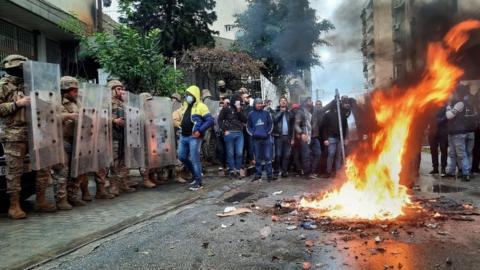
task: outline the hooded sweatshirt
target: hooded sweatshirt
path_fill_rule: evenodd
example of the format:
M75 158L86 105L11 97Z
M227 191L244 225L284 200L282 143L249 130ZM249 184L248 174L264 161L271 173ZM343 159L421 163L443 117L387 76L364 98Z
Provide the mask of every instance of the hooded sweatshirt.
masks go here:
M272 132L273 126L273 122L270 113L262 109L257 111L256 107L248 116L247 127L247 132L255 139L265 139L269 138Z
M192 134L197 131L203 136L208 129L214 125L214 119L210 113L208 108L201 100L201 94L200 89L196 86L191 86L185 91L195 97L195 102L191 106L185 101L182 106L177 112L181 117L180 123L182 123L182 126L186 126L184 120L188 121L187 119L189 118L193 126L191 132ZM188 116L187 110L190 112ZM186 134L190 132L186 132Z

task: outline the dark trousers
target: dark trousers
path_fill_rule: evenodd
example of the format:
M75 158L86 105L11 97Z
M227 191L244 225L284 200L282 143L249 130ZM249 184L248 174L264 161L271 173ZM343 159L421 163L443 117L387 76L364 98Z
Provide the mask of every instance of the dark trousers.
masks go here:
M299 138L296 138L294 144L293 148L294 154L294 158L295 166L297 170L302 170L304 175L305 174L310 174L311 166L311 161L310 148L308 143Z
M227 157L226 150L226 145L224 139L225 138L221 135L219 134L217 135L216 152L216 157L221 166L225 168L227 167L227 160L226 155Z
M312 138L310 145L311 155L311 163L312 161L311 168L311 173L315 174L319 174L320 172L320 165L322 152L320 139L318 138Z
M281 136L275 137L275 166L274 170L275 174L279 174L280 172L285 173L289 172L288 171L290 159L291 147L291 141L289 137L290 136L285 136Z
M445 170L447 166L448 154L448 135L446 134L442 134L438 132L437 132L428 135L430 136L428 137L430 148L432 161L432 165L434 170L438 170L439 168L439 153L438 149L440 148L441 156L441 170Z
M472 171L477 173L480 172L480 167L479 169L480 163L480 129L477 129L475 132L474 147L473 152Z
M268 177L273 177L272 160L272 148L273 143L271 138L266 139L252 139L255 154L255 158L256 176L262 176L263 167L265 167L266 172Z

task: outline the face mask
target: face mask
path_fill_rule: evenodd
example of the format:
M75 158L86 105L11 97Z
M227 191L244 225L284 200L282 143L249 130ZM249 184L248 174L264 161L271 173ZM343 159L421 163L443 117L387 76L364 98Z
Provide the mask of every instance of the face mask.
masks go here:
M188 104L192 104L194 101L194 97L189 95L186 97L186 101Z

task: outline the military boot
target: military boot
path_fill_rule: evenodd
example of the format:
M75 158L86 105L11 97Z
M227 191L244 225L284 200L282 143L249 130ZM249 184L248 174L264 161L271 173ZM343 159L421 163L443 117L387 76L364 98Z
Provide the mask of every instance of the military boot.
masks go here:
M119 186L120 191L123 192L130 193L135 191L137 189L129 187L127 183L127 177L124 177L120 179L119 182L120 185Z
M37 185L36 198L36 202L35 207L36 211L43 212L55 212L57 209L55 204L50 204L46 198L46 190L43 188L38 188L38 186Z
M150 179L154 179L153 178L155 174L153 173L146 173L144 176L143 186L147 188L155 188L156 186L156 184Z
M115 196L119 196L120 192L119 190L118 179L114 178L110 178L109 183L110 181L109 193Z
M68 188L68 203L75 207L85 206L86 204L85 202L79 199L78 195L79 189L80 191L80 186L82 179L81 177L77 177L76 179L72 180L73 181L69 183Z
M20 197L18 192L13 192L15 193L10 193L10 206L8 212L8 214L9 218L14 219L21 219L26 218L26 213L21 209L20 202Z
M58 200L56 204L58 210L71 210L73 209L72 205L69 204L67 198L65 197L63 198Z
M89 192L88 185L88 178L86 177L81 181L80 186L80 187L82 194L82 200L84 201L91 202L93 200L92 197Z
M105 184L99 181L96 181L96 191L95 198L98 199L112 199L116 196L112 194L106 192L105 188Z

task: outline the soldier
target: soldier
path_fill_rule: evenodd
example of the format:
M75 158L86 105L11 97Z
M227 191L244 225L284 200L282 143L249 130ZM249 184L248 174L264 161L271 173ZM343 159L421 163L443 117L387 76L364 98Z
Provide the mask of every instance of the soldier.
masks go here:
M69 168L72 155L74 139L74 132L79 113L79 105L77 101L79 84L77 79L69 76L63 76L60 81L60 86L62 94L62 105L61 109L62 113L65 157L65 166L60 170L54 167L58 179L64 178L68 179L67 184L67 195L68 203L74 206L86 206L86 203L78 198L78 194L82 185L88 184L88 179L86 175L80 175L74 179L70 179L70 168ZM57 201L57 205L61 202L62 201ZM56 196L59 197L58 191ZM84 198L86 194L82 194ZM61 200L61 197L56 200Z
M148 161L147 163L144 169L143 170L142 168L144 181L143 182L143 186L147 188L153 188L157 187L153 180L155 175L156 171L157 168L151 168L151 167L147 165ZM150 101L154 97L149 93L142 93L141 92L140 97L142 101L140 102L146 102ZM148 138L146 138L145 143L149 142ZM147 157L148 159L148 154L146 150ZM145 135L147 134L146 132Z
M227 88L226 89L226 84L224 80L221 80L217 82L218 92L219 90L219 96L221 99L224 98L230 98L233 92L233 91Z
M23 63L28 59L20 55L8 55L2 62L6 75L0 79L0 115L4 125L2 137L7 165L7 192L10 197L10 207L8 211L9 217L13 219L21 219L26 217L26 213L21 208L20 203L21 177L24 172L24 159L28 152L28 129L26 119L26 107L30 105L30 97L25 96L23 80ZM42 169L37 172L36 187L36 208L38 211L51 212L56 210L56 206L50 203L46 200L45 191L48 186L50 174L48 169Z
M112 105L113 139L113 147L114 163L111 171L115 174L115 177L111 179L111 184L110 193L117 196L119 195L119 191L128 192L132 192L136 190L128 186L127 181L129 171L125 165L124 154L124 129L125 121L124 100L125 90L123 84L117 80L112 80L108 82L108 87L112 92Z

